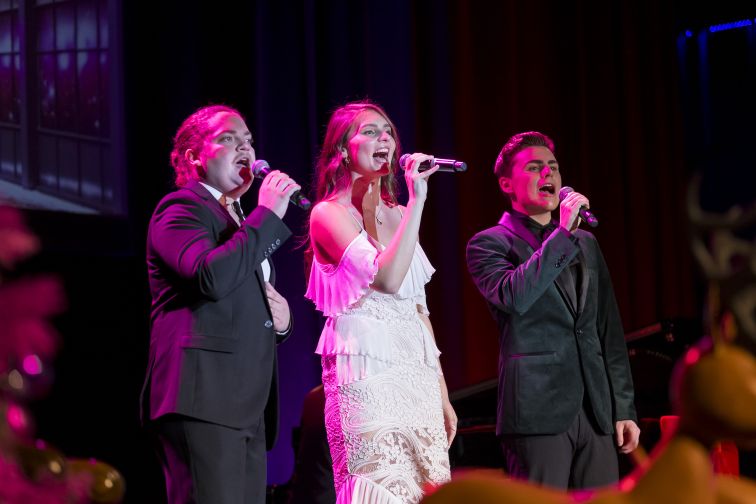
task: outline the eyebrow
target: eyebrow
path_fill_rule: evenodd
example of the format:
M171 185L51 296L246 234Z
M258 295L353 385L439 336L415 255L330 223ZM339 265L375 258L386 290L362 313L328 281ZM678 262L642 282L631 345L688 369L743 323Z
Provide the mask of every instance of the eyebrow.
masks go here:
M237 130L226 129L214 135L214 137L217 137L227 133L234 134L238 134ZM241 132L242 136L248 137L252 140L252 135L250 131L247 130L242 133Z
M554 159L544 162L542 160L534 159L526 162L525 164L537 164L541 165L548 164L558 164L558 162Z
M360 126L360 129L367 127L372 127L379 128L380 126L376 123L365 123ZM387 123L385 123L383 127L386 128L391 129L391 125Z

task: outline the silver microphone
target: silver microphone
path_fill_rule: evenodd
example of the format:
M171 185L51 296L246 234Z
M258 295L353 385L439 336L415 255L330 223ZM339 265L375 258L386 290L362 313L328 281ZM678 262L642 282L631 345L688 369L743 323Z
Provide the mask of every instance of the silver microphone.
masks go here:
M437 166L439 167L438 172L463 172L467 170L467 166L465 162L449 159L434 158L430 160L423 161L418 168L418 172L423 172ZM400 157L399 162L400 167L404 169L406 163L411 154L405 154Z

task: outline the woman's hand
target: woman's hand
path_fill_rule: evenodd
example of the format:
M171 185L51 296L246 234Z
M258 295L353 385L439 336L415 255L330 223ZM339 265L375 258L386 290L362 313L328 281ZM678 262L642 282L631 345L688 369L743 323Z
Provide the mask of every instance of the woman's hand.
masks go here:
M405 164L405 178L408 190L409 197L409 201L416 200L424 201L427 196L427 178L438 170L437 166L422 173L418 171L420 164L424 161L433 161L433 156L421 153L412 153L409 157Z
M446 431L448 443L448 447L450 447L456 435L457 429L457 423L458 421L457 416L447 396L442 401L442 407L444 419L444 426Z

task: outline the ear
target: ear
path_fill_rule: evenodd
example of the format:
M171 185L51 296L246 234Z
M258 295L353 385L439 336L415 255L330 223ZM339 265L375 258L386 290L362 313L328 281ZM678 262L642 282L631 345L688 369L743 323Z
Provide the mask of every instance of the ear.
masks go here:
M204 170L202 163L197 154L193 149L187 149L184 154L185 159L194 166L195 172L198 176L203 176Z
M196 154L193 149L187 149L184 154L185 159L191 163L192 164L199 167L201 166L201 162Z
M348 152L346 148L344 147L343 147L339 149L340 152L343 160L348 158Z
M507 194L511 197L513 193L513 189L511 183L511 177L503 176L498 179L499 186L503 193Z

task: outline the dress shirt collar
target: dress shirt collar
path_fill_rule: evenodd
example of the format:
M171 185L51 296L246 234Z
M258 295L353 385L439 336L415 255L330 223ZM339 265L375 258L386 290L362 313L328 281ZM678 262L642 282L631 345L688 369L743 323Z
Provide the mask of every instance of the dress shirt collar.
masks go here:
M508 213L510 217L518 221L523 225L542 241L557 227L557 222L552 219L545 226L537 222L529 216L510 208L502 217L499 222L500 224L504 224L506 214Z
M207 189L216 200L220 200L221 197L224 196L220 191L213 187L201 181L199 183ZM227 203L231 203L235 201L234 199L226 195L226 199Z

